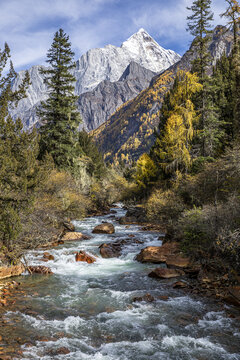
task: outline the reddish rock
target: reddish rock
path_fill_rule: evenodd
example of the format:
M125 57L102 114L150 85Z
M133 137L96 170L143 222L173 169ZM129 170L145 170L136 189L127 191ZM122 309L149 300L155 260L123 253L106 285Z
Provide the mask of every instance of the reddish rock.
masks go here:
M25 268L23 264L21 262L21 264L13 266L1 266L0 269L0 279L9 278L9 277L21 275L25 270Z
M136 260L143 263L147 262L154 263L164 263L170 255L173 255L179 252L179 245L175 242L168 242L161 246L150 246L142 250L141 250L140 254L137 255Z
M115 231L114 226L110 223L103 223L99 225L98 225L93 229L92 233L101 234L111 234L115 233Z
M64 347L61 347L57 349L53 349L48 352L49 355L66 355L70 353L70 350L68 348Z
M60 239L65 242L66 241L75 241L86 240L90 239L90 237L79 232L68 232Z
M169 298L169 296L158 296L158 299L163 301L167 301Z
M54 256L47 252L44 252L43 257L45 259L50 260L54 260Z
M151 273L150 272L148 276L151 277L163 279L166 279L178 277L184 275L184 272L180 270L171 269L163 268L155 268Z
M31 273L36 273L45 275L52 274L53 274L53 273L49 267L43 266L29 266L28 269L29 269Z
M96 260L96 258L90 255L83 251L79 251L76 255L75 258L76 262L86 262L90 264L90 263L94 263Z
M154 301L154 297L150 294L148 293L143 296L141 297L134 297L132 301L135 302L145 301L146 302L152 302Z

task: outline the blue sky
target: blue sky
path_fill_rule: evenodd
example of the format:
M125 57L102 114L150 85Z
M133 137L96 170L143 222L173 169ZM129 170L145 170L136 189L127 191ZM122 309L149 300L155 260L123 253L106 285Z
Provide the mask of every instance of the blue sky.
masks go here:
M186 31L186 18L189 13L185 8L192 5L192 0L64 0L0 0L0 49L6 40L11 48L12 59L17 70L25 69L35 64L44 64L46 53L50 46L55 32L61 27L69 34L76 60L90 48L102 47L108 44L120 46L122 42L142 27L163 47L174 50L182 55L188 48L192 37ZM215 14L214 24L221 24L225 21L218 15L223 12L226 6L225 0L212 0L212 8Z

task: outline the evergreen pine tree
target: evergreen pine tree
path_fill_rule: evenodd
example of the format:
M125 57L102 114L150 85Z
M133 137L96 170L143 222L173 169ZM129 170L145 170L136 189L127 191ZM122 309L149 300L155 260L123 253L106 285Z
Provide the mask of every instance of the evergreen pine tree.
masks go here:
M45 83L47 84L49 97L46 101L42 103L38 111L38 114L44 124L40 129L41 138L40 143L40 155L43 156L47 151L53 158L55 163L58 167L65 168L72 167L78 154L78 130L80 121L80 116L77 109L76 103L78 97L74 95L74 84L75 78L72 73L75 66L73 59L74 54L71 48L71 44L68 37L61 28L55 35L50 49L47 54L47 61L51 67L42 71L45 77Z
M187 17L188 22L188 26L187 30L195 37L193 44L193 50L195 54L195 58L192 65L193 65L192 71L197 73L203 88L197 99L198 104L197 107L200 113L200 128L202 136L201 137L201 155L204 156L209 155L207 152L207 138L212 132L210 128L217 120L217 119L211 100L209 102L209 78L207 75L207 70L210 64L211 58L209 50L209 42L212 31L211 28L211 23L213 19L213 14L211 11L211 0L195 0L190 8L186 8L192 12L192 15ZM216 124L212 127L216 128Z
M226 0L228 5L226 11L220 16L226 17L228 20L229 27L233 29L234 39L232 54L231 59L232 57L232 73L233 77L231 85L232 89L233 101L233 114L232 118L233 128L233 137L239 136L240 126L240 41L239 37L240 15L240 6L238 0Z
M11 89L11 85L16 76L12 63L10 61L10 67L8 73L6 68L10 55L10 50L6 43L3 51L0 50L0 165L0 243L7 254L10 261L14 260L19 254L19 250L17 242L18 237L21 231L21 214L29 208L32 199L33 191L38 182L38 165L37 161L38 151L38 137L36 131L30 132L23 131L22 123L18 118L15 123L11 118L8 112L9 107L15 105L17 101L24 97L27 84L30 82L28 72L18 90L13 92Z
M106 169L102 156L92 138L85 130L83 130L79 132L79 143L81 151L83 154L91 159L91 163L89 163L89 173L99 179L105 174L106 170Z
M187 29L195 39L193 45L193 51L196 52L196 58L193 62L193 71L198 73L199 78L201 83L203 84L205 79L207 67L209 66L210 55L208 49L210 39L212 31L211 28L211 23L213 19L213 14L211 11L211 0L194 0L192 6L187 8L188 10L192 11L192 15L187 17L188 23Z

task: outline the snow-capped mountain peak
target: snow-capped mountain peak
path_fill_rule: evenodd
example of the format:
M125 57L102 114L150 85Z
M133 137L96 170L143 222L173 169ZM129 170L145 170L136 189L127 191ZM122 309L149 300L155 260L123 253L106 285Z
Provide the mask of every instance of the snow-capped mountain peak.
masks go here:
M135 57L134 61L138 62L142 66L152 71L156 72L160 72L166 69L176 62L182 58L178 54L171 50L166 50L155 41L148 33L145 29L141 28L136 33L131 36L121 45L121 49L127 51ZM140 57L140 61L135 58Z

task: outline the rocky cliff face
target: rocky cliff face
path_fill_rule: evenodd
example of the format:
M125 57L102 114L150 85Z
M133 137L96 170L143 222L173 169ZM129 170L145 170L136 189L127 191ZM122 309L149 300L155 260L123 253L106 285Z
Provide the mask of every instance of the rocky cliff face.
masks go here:
M163 49L144 29L140 29L137 33L133 35L119 47L108 45L103 48L90 50L82 56L76 63L76 70L73 72L76 78L75 93L80 96L81 94L92 91L101 83L105 81L114 82L118 82L123 73L132 61L149 71L155 73L159 73L178 61L181 57L173 51ZM21 118L26 129L32 126L38 121L36 115L36 108L42 100L47 99L47 90L43 81L43 77L40 73L41 66L35 66L30 69L31 84L27 93L28 97L20 101L17 108L12 111L12 116ZM129 99L136 94L136 88L135 93L126 97L121 93L117 91L118 100L115 101L117 107L127 99ZM86 128L95 128L94 124L89 125L90 118L89 115L95 108L94 104L91 110L87 111ZM25 71L21 71L12 87L16 88L24 76ZM99 92L104 86L102 83L100 87L96 92L96 100L93 95L86 97L89 99L94 99L94 103L99 101ZM109 111L116 110L113 105L106 109ZM83 123L85 123L84 115L86 111L82 111ZM85 105L87 100L85 99L79 102L80 105L82 101ZM102 113L104 120L107 116ZM145 77L138 82L145 81ZM88 104L88 108L91 109L91 104ZM110 84L107 82L109 90ZM125 91L125 86L121 89ZM140 87L140 91L144 88ZM103 104L103 108L107 107ZM99 124L96 120L96 125ZM105 97L103 94L103 101ZM123 98L122 102L119 100Z
M140 92L148 87L152 78L157 74L146 69L134 62L131 62L126 69L118 81L114 82L107 80L102 81L94 90L80 95L78 102L78 108L84 121L81 127L84 127L88 131L94 130L107 120L115 111L118 108L124 103L136 97Z
M138 159L141 154L149 150L154 141L154 129L159 123L159 117L164 96L172 85L178 70L190 70L192 61L195 56L192 48L184 54L180 61L173 65L165 71L153 78L149 87L135 98L125 104L117 111L103 124L97 129L93 133L96 141L101 150L104 154L105 160L118 162L120 159L126 162ZM212 40L209 47L212 57L212 64L215 64L225 51L228 56L231 50L233 36L231 32L226 30L223 26L217 26L212 36Z

